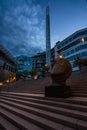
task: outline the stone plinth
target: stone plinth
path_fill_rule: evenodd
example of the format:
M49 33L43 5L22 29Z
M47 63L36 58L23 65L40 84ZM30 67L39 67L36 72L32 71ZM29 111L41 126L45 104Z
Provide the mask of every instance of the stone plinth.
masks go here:
M48 97L55 97L62 98L66 98L72 95L71 94L70 86L66 86L56 85L52 85L50 86L46 86L45 89L45 96Z

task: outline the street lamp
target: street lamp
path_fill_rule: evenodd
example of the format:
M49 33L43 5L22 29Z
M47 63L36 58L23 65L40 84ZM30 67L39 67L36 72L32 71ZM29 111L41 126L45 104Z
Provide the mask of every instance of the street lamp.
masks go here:
M59 53L59 58L62 59L64 57L60 54Z

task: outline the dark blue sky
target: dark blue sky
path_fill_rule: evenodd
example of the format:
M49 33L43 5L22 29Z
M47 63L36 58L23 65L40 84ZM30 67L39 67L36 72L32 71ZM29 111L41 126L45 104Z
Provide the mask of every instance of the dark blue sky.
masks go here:
M3 44L10 52L13 56L22 55L26 55L31 56L35 54L44 50L45 50L45 20L46 6L49 5L50 9L51 38L51 46L53 47L57 41L62 40L68 36L76 31L87 27L87 4L86 0L0 0L0 44Z

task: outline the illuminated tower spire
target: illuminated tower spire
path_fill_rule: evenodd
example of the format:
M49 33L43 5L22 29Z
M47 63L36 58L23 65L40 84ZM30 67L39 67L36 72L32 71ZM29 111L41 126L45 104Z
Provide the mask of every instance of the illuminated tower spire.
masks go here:
M51 51L50 38L50 18L49 11L49 7L47 5L46 12L46 63L49 67L50 66L51 69L51 54L50 49Z

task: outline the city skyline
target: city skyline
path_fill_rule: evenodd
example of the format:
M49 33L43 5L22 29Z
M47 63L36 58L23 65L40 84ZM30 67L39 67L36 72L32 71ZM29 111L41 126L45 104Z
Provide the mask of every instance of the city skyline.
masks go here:
M39 52L45 51L46 47L46 36L45 32L46 32L45 28L46 8L49 4L50 11L50 15L51 43L51 47L53 47L57 41L61 41L73 33L83 28L86 28L87 26L87 20L86 16L87 8L87 4L86 0L43 0L45 1L39 0L18 0L20 1L14 0L0 0L0 43L4 45L4 47L8 49L11 54L16 56L19 55L25 55L32 56Z

